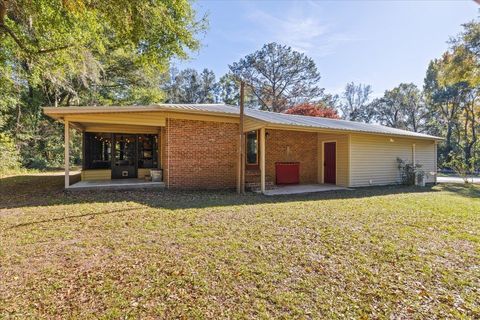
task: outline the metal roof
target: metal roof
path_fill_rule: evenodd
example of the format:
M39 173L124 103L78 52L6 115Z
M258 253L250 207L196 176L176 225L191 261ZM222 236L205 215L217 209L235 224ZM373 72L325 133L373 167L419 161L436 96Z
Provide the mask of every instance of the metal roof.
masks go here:
M343 131L371 133L393 135L405 136L422 138L441 139L442 138L420 133L394 128L376 124L371 124L353 121L307 116L278 113L250 109L246 109L245 114L256 119L269 123L290 126L296 126Z
M420 133L394 128L376 124L369 124L360 122L336 119L288 114L265 111L249 108L245 108L245 115L267 123L290 126L298 126L323 129L370 133L394 135L423 138L442 139L442 138ZM160 105L168 108L172 108L184 110L193 110L209 112L233 113L238 114L240 109L236 106L219 104L201 104L187 105L179 104L171 105Z
M377 134L401 136L429 139L442 140L443 138L415 132L388 127L376 124L370 124L352 121L333 119L327 118L287 114L271 112L248 108L245 108L245 115L251 118L270 124L285 126L300 127L338 131L355 132ZM183 112L219 114L234 116L239 115L239 110L238 106L219 104L152 104L154 105L133 106L71 107L52 107L44 108L45 113L53 117L60 114L92 112L92 113L111 112L122 112L173 111Z

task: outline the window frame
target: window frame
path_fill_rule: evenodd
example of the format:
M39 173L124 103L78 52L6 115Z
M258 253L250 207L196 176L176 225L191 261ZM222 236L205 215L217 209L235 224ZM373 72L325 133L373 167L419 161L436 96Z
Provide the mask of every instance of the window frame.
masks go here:
M259 131L257 130L251 130L253 131L246 132L245 147L245 161L246 165L251 166L258 166L259 162ZM255 132L256 136L255 135L256 143L256 161L253 163L249 162L248 155L248 137L250 133Z
M113 134L101 132L83 132L82 147L82 170L111 170L112 166L113 156ZM103 161L109 165L104 168L100 167L95 168L92 164L93 164L92 154L93 154L91 149L92 145L91 143L95 135L102 135L107 136L110 141L110 150L108 153L109 157L109 161ZM86 156L88 152L88 157Z

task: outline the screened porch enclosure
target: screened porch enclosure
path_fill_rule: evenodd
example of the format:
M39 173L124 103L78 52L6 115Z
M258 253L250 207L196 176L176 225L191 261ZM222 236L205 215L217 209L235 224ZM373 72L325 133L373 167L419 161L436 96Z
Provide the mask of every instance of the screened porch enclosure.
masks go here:
M152 134L138 134L91 132L83 132L83 151L82 180L121 179L142 178L146 175L149 175L149 169L159 169L159 139L158 135Z

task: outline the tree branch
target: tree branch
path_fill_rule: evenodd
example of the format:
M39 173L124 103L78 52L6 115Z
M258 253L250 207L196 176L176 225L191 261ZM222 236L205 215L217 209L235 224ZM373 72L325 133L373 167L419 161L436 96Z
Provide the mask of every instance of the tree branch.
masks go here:
M72 46L73 45L68 45L57 47L45 49L40 49L36 51L33 51L27 48L17 36L9 27L2 23L0 23L0 28L6 31L19 47L24 51L29 54L43 54L66 49Z

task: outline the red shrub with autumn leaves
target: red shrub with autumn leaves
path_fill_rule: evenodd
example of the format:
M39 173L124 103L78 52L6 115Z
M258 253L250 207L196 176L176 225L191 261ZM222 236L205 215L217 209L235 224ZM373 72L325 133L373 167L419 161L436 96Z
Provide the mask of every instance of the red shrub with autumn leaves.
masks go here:
M339 119L340 117L335 109L321 104L303 103L286 110L285 113L288 114L303 115L307 116L322 117L335 119Z

